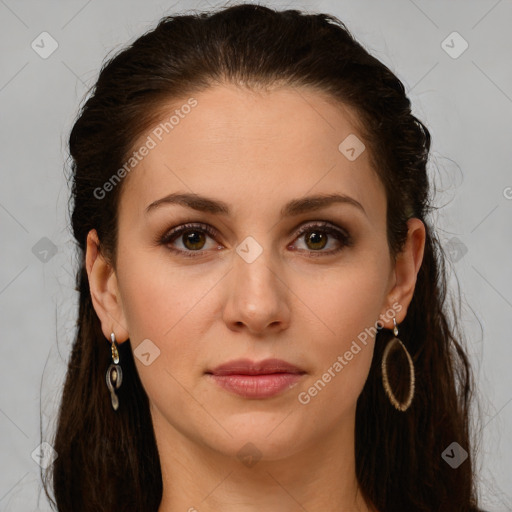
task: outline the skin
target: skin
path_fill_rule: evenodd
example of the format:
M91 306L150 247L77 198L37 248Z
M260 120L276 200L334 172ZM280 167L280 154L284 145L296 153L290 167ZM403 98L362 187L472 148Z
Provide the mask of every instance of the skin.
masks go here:
M133 349L148 338L161 352L147 367L135 356L139 376L149 397L165 487L159 512L197 511L284 512L329 510L362 511L376 510L364 501L355 478L354 432L356 403L368 375L374 347L374 337L306 404L299 403L298 394L307 390L348 350L361 332L379 322L387 329L393 328L391 309L399 326L408 312L424 250L425 228L420 219L409 219L407 244L393 265L386 239L386 192L370 165L368 149L351 162L337 148L349 134L359 135L354 111L335 104L318 91L286 87L258 93L230 85L217 85L194 96L199 104L149 153L125 179L119 209L118 251L115 269L100 252L95 230L88 235L86 261L93 302L107 340L114 331L119 344L130 338ZM242 356L258 361L272 356L291 362L306 371L297 385L270 399L248 399L230 393L213 383L204 372L222 363ZM232 211L230 216L200 212L175 204L163 205L146 214L145 208L156 200L177 191L204 195L228 203ZM335 192L348 195L360 202L366 213L348 204L337 204L288 218L280 218L280 209L293 198ZM354 245L345 246L327 233L326 245L296 234L300 226L324 219L349 232ZM196 234L196 242L188 243L181 234L167 246L157 240L171 228L190 222L211 225L218 235ZM249 264L235 250L250 235L262 247L262 254ZM238 458L237 453L250 441L257 462L250 467ZM171 252L170 245L181 251L203 250L202 256L190 258ZM183 100L164 110L166 120Z

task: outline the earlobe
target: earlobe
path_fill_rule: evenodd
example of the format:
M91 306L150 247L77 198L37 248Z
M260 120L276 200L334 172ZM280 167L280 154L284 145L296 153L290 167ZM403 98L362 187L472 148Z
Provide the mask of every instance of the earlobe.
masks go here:
M101 253L99 239L96 230L92 229L88 234L87 238L86 257L86 265L92 302L97 315L100 320L104 336L110 341L110 334L114 332L118 343L125 341L129 336L118 287L116 273L110 264Z
M389 305L397 304L401 306L397 311L396 316L397 323L401 323L406 316L408 308L413 296L416 284L417 275L422 263L423 259L425 244L426 232L424 223L419 218L412 218L407 221L408 229L408 235L406 243L402 251L397 257L394 272L395 270L396 283L388 295ZM392 317L385 322L382 322L384 327L391 329L393 325Z

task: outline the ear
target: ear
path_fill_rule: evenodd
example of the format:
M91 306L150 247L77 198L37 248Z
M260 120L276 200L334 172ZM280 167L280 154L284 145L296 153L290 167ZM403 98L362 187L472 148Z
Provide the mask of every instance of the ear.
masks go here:
M387 308L389 308L394 304L398 304L401 308L396 307L396 319L397 323L401 323L406 316L408 308L413 296L417 278L417 274L421 266L424 252L426 232L424 223L420 219L412 218L407 221L408 229L407 239L402 252L398 254L394 269L395 282L392 288L387 295ZM379 322L384 328L393 329L393 318L388 315L381 315Z
M129 335L120 297L115 271L111 265L104 257L101 253L99 240L96 229L90 230L87 237L86 260L86 267L93 306L100 320L103 333L110 343L110 335L113 331L116 337L116 341L121 343L127 340Z

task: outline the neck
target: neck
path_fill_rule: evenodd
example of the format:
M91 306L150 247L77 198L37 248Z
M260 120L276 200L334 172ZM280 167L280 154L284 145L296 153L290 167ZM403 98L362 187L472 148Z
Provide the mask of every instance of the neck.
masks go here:
M355 416L332 434L322 437L322 442L307 446L283 458L267 460L263 452L250 445L245 446L246 456L241 457L237 450L231 455L219 452L203 444L193 441L176 430L155 411L153 418L161 464L163 483L163 496L158 512L216 512L220 509L224 512L288 512L326 510L349 512L370 512L374 510L365 502L357 481L355 469L354 432Z

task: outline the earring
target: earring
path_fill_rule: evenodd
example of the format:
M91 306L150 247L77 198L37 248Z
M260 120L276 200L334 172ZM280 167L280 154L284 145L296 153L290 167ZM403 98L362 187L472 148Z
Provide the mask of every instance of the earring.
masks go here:
M114 391L119 388L122 382L122 370L119 364L119 355L118 350L116 344L115 335L112 331L111 336L111 347L112 359L113 363L109 367L106 373L106 383L109 391L111 395L111 400L113 409L117 412L119 405L119 401L117 396Z
M395 317L393 317L394 326L393 329L394 337L390 340L385 348L382 359L382 375L383 385L392 405L398 410L403 411L407 410L412 402L415 389L415 374L414 365L411 357L405 346L398 337L398 330ZM389 383L387 367L387 359L390 352L397 343L404 350L408 359L410 372L410 385L408 397L405 402L399 402L392 391Z

